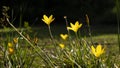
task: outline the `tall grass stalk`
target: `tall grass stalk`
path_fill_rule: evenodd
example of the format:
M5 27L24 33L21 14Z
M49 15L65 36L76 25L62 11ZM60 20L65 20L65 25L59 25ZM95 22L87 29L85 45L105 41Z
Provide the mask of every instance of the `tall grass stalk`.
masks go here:
M65 52L67 51L64 51L64 53L69 60L78 66L78 68L81 68L81 66L73 59ZM74 68L74 67L73 66L73 68Z
M68 23L67 16L64 16L65 22L66 24L66 29L69 37L67 38L69 38L69 42L73 42L71 40L70 32L67 28L68 27ZM72 47L73 49L73 45L70 44Z
M118 26L118 40L119 52L120 55L120 37L119 33L120 35L119 29L120 31L120 23L119 25L120 21L119 22L120 18L119 20L120 16L120 9L119 5L120 7L119 2L120 1L116 0L117 14L116 12Z
M20 33L16 27L13 27L15 26L11 24L8 18L7 17L7 21L10 26L14 29L17 31L15 32L19 32L17 33L21 36L29 43L32 48L33 46L34 49L38 54L44 61L49 62L47 63L52 67L54 67L54 65L51 60L48 56L49 55L45 54L45 53L40 47L38 51L38 49L36 49L35 46L24 36L21 32ZM45 57L41 56L43 55L39 53L39 50L45 55ZM45 58L46 57L46 59L49 61L47 61L43 58ZM50 63L51 64L49 64L49 63Z
M86 20L88 28L89 35L92 45L93 45L92 35L91 32L91 28L89 18L87 14L86 15Z
M70 34L70 33L68 29L67 30L68 24L67 16L64 16L65 21L66 23L66 27L68 34L69 36Z

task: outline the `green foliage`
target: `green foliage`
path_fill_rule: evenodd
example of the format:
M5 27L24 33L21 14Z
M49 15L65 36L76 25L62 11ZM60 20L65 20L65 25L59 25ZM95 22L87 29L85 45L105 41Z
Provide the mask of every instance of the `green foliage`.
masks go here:
M115 60L120 58L119 53L111 54L110 48L104 43L94 44L92 34L91 36L90 23L88 26L89 32L89 37L82 37L80 31L82 25L79 24L79 22L75 23L75 25L71 23L71 27L70 27L65 30L69 31L67 33L68 37L64 38L64 40L60 38L59 39L55 39L54 35L52 33L50 24L48 24L48 29L50 36L50 38L47 38L47 42L46 42L43 47L42 45L38 39L42 39L41 38L32 36L36 33L34 33L25 31L26 30L20 31L10 22L8 17L4 15L5 17L5 21L17 32L16 36L11 36L7 32L4 39L0 39L1 44L0 49L1 47L0 54L0 67L5 68L32 68L36 67L45 68L111 68L109 67L116 68L120 66L120 62ZM24 22L24 28L29 31L29 30L33 29L29 26L29 23L28 22ZM44 21L49 21L49 23L51 23L54 19L52 21L52 17L50 17L50 20L46 15ZM74 36L72 37L70 29L71 31L72 28L72 31L77 30L74 32ZM68 23L67 25L66 23L66 27L68 27ZM62 43L62 45L60 46L58 45ZM65 18L67 23L67 18ZM90 38L90 40L86 39L89 38ZM3 29L7 29L7 26L6 28ZM40 41L44 42L43 40ZM31 33L33 34L30 34ZM63 36L62 37L63 39ZM8 44L9 43L11 44Z

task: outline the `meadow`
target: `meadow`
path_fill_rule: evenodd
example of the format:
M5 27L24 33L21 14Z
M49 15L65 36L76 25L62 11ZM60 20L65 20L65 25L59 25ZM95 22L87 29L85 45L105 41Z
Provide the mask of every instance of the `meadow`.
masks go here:
M13 25L9 19L9 16L8 16L6 11L4 11L3 14L3 18L1 18L0 22L2 23L2 27L4 27L0 29L0 67L3 68L119 68L120 66L120 62L119 39L119 34L117 31L118 26L100 25L92 25L90 24L88 15L87 14L85 19L86 25L82 23L79 21L72 22L68 22L67 18L68 17L64 16L65 21L64 25L52 25L52 23L55 19L54 15L46 16L48 15L43 15L42 22L43 24L44 22L45 26L35 27L33 27L29 26L29 22L24 21L24 26L22 27L17 28ZM11 27L7 27L6 24L10 26Z

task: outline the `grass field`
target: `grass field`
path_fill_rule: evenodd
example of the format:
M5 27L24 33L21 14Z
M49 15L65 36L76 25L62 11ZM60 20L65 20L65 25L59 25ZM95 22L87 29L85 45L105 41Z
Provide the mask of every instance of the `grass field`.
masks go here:
M1 66L4 67L6 67L2 65L2 64L6 62L6 61L10 61L12 60L11 64L15 67L18 65L29 68L29 67L34 68L45 68L45 67L49 68L49 66L47 67L46 65L48 64L42 63L45 61L38 55L37 54L35 49L30 46L26 40L25 40L12 28L6 28L2 29L1 27L0 31L1 49L0 53L0 57L1 63L0 61ZM104 25L100 26L101 25L97 26L91 26L92 41L94 44L95 45L102 44L100 45L106 46L106 52L108 55L109 53L112 58L112 59L106 62L109 62L108 66L108 68L111 67L112 63L114 63L119 67L120 65L120 60L119 62L120 56L117 54L119 54L117 34L117 30L116 26L108 26ZM54 57L55 49L54 44L51 40L48 29L46 26L41 26L39 27L32 27L32 29L28 29L24 28L20 29L18 27L18 30L22 32L24 36L31 41L33 44L34 42L34 38L38 37L37 45L37 47L35 43L35 48L39 48L36 50L41 53L41 49L48 55L57 68L61 68L62 67L61 65L63 61L62 61L58 62L58 59L53 59ZM13 56L9 57L9 59L7 59L8 58L4 56L4 50L2 49L6 49L4 47L5 44L6 46L7 42L11 42L15 37L18 37L22 39L19 39L19 43L20 47L19 48ZM60 34L63 33L67 33L66 27L62 25L58 26L52 25L51 28L52 34L54 38L54 41L60 42L64 42L60 39ZM90 38L88 33L89 33L86 26L83 26L78 33L81 36L77 36L84 40L86 40L88 44L91 44L91 38ZM67 65L68 66L63 66L63 68L66 68L70 66L71 68L71 64L70 60L65 60L67 61L64 61ZM73 32L71 31L70 30L72 41L73 43L75 40L75 36ZM71 44L72 43L68 41L67 44ZM45 56L43 52L42 56L43 58L43 55L45 59ZM7 60L3 60L3 58L7 58L5 59ZM8 65L9 67L9 63L5 63ZM20 59L15 59L15 57L18 58ZM32 57L27 57L29 55ZM81 62L76 61L76 62L81 63ZM20 65L24 63L26 64L22 65ZM73 63L73 68L74 68L74 64ZM65 47L69 47L68 45ZM57 49L59 49L58 46ZM110 64L111 62L111 65L109 65ZM61 51L60 49L59 51ZM90 64L89 66L91 66ZM60 53L61 55L61 52ZM12 64L13 63L15 64Z

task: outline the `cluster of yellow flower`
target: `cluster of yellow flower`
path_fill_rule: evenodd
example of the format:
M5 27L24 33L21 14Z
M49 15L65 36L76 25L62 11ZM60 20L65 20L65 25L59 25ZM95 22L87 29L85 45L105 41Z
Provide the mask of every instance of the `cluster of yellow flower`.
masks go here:
M66 40L68 36L68 34L60 34L60 37L64 40ZM60 43L59 45L63 50L65 46L63 43Z
M105 48L102 49L102 45L97 45L97 47L95 49L94 46L92 44L91 49L92 54L93 54L97 57L98 57L105 52L104 50ZM67 27L68 30L71 30L75 32L76 34L79 28L81 28L82 24L83 23L80 23L77 21L76 20L75 24L71 23L70 24L71 27ZM53 21L54 21L55 18L53 18L53 15L52 15L48 17L45 15L43 15L43 17L42 21L44 22L49 26L51 25L49 24ZM63 40L67 40L65 39L69 36L66 34L60 34L60 36ZM64 49L65 45L61 43L61 44L58 45L63 49ZM88 21L88 17L87 15L87 19ZM89 24L89 21L88 22Z
M12 43L10 41L8 44L8 50L9 54L13 54L14 52L14 48Z
M10 55L14 53L14 48L13 43L9 42L8 45L8 52ZM16 45L18 42L18 38L14 38L13 41Z

